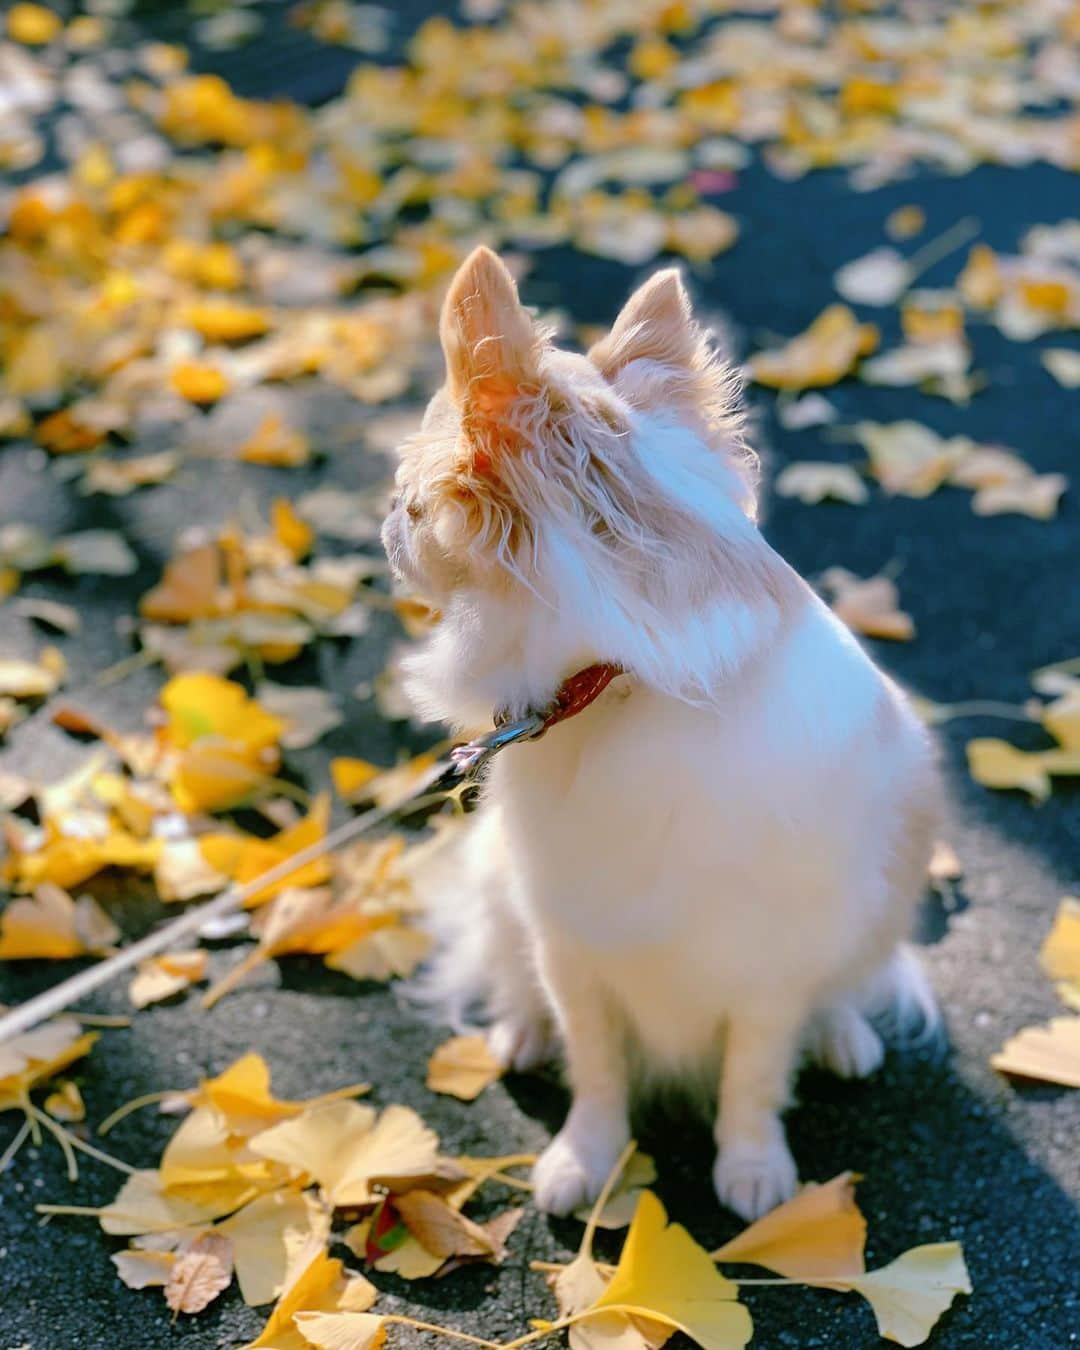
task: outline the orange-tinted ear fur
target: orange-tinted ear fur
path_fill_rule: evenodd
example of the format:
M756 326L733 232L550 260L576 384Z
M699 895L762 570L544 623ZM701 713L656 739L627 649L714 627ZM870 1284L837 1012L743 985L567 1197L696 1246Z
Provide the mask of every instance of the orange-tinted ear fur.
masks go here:
M474 443L480 469L485 457L500 446L511 446L518 441L508 414L513 404L521 397L535 392L538 381L538 359L542 339L529 315L520 302L514 280L501 260L487 247L477 247L460 267L450 286L442 310L440 334L447 365L448 391L462 412L466 432Z
M676 269L667 269L657 273L635 291L617 317L610 333L590 349L588 357L607 379L612 379L630 362L643 358L670 367L691 367L698 362L701 344L701 334L692 316L690 300Z

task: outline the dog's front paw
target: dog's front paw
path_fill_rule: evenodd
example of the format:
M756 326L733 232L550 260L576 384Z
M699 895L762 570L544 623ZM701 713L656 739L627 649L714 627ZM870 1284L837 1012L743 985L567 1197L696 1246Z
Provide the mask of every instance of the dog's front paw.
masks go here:
M795 1162L784 1140L779 1138L764 1146L744 1145L729 1145L721 1150L714 1168L714 1185L720 1202L748 1222L752 1222L788 1199L795 1193L798 1180Z
M540 1210L556 1216L565 1216L595 1200L618 1159L621 1146L598 1147L595 1140L589 1148L568 1129L564 1128L540 1155L534 1167L532 1176L535 1203Z
M499 1019L487 1031L488 1046L495 1060L505 1069L526 1072L540 1067L555 1057L555 1036L551 1020L544 1016L511 1016Z

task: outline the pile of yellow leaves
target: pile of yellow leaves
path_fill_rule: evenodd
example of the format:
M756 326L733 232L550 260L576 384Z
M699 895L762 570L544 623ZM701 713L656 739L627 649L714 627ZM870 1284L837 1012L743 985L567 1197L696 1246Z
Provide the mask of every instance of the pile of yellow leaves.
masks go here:
M122 1280L132 1288L159 1286L172 1310L195 1314L226 1289L234 1272L243 1298L252 1307L280 1299L258 1344L270 1344L298 1311L367 1309L377 1296L363 1276L343 1276L341 1264L326 1255L336 1214L348 1220L340 1240L377 1269L419 1278L470 1259L499 1263L521 1211L510 1209L482 1225L463 1214L464 1206L487 1182L521 1185L502 1170L531 1161L528 1157L481 1159L444 1157L435 1134L408 1108L390 1105L380 1112L349 1100L367 1091L367 1084L354 1085L305 1101L281 1100L271 1093L268 1066L252 1052L190 1091L159 1093L129 1104L102 1126L103 1133L131 1109L157 1099L171 1112L187 1112L154 1170L132 1171L112 1203L98 1210L43 1204L42 1213L94 1213L105 1233L130 1238L129 1247L112 1257Z
M360 598L361 583L378 572L378 565L360 554L316 558L305 564L315 538L313 530L283 498L274 502L269 531L245 533L237 524L227 525L209 539L202 533L182 541L177 556L167 564L160 582L144 595L140 603L139 637L145 651L172 671L212 671L223 675L245 662L277 664L291 660L319 635L346 636L364 632L369 610Z

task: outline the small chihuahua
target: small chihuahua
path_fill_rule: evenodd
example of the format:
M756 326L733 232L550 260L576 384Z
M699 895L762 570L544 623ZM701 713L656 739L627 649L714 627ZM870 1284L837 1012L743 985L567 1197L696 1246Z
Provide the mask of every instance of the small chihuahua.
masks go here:
M678 273L662 270L632 295L609 333L584 356L556 349L520 302L513 279L494 253L478 248L450 285L440 325L448 376L401 455L396 497L382 536L395 573L440 608L443 620L409 667L410 692L422 714L468 728L546 708L570 676L600 662L622 671L590 705L537 740L508 750L495 761L453 896L457 933L434 977L446 1003L462 1012L482 999L496 1056L520 1070L546 1058L553 1028L563 1044L573 1096L567 1121L535 1165L535 1197L541 1209L564 1215L594 1198L629 1138L628 1107L637 1078L710 1079L717 1107L715 1185L720 1201L749 1221L792 1195L798 1176L780 1119L800 1053L847 1077L872 1074L884 1056L879 1030L934 1023L935 1003L915 958L901 942L924 884L937 808L938 779L928 738L901 694L802 579L769 547L755 524L756 457L745 444L736 379L695 321Z

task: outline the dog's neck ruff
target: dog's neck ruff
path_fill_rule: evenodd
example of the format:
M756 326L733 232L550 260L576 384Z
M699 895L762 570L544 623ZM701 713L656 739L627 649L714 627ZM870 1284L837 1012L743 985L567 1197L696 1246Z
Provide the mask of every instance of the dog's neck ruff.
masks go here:
M596 663L578 671L563 681L550 704L546 708L537 710L532 715L542 723L534 735L539 736L556 725L582 712L595 701L613 679L624 672L621 666L611 663ZM494 718L497 728L506 725L510 718L500 711Z

